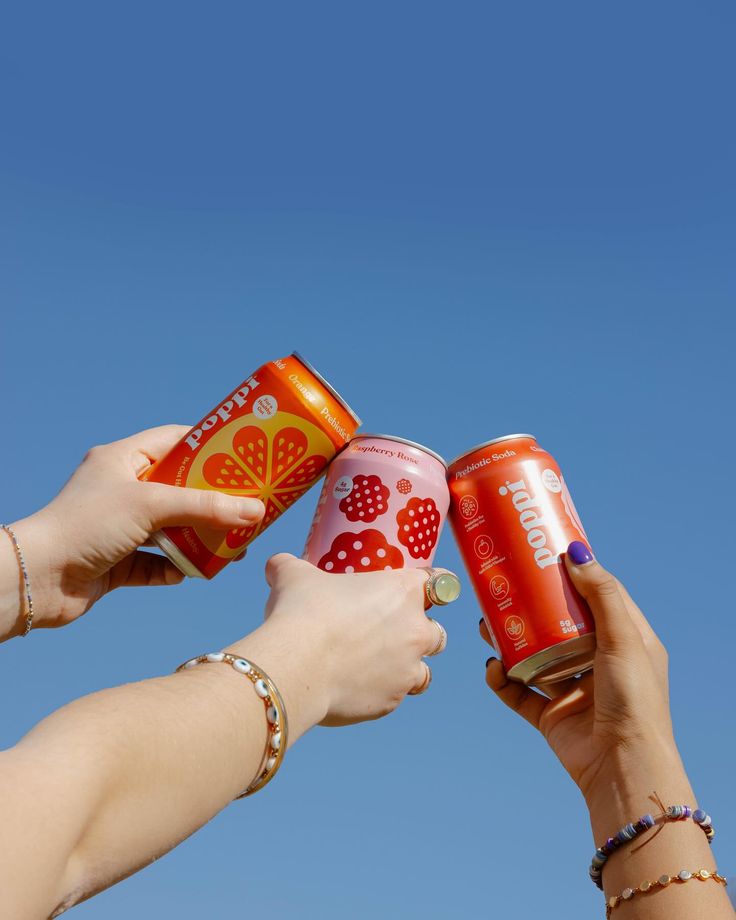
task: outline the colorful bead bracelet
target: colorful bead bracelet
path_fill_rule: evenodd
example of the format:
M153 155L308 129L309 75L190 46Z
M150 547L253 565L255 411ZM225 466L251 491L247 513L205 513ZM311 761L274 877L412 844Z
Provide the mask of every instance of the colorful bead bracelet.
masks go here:
M630 900L639 894L650 892L655 893L668 886L672 883L685 883L695 879L703 882L712 880L726 887L728 881L717 872L702 868L693 872L687 869L682 869L674 875L665 874L653 881L648 880L643 882L636 888L626 887L620 895L608 898L606 905L606 920L610 918L613 911L622 903Z
M655 826L658 821L672 821L685 820L690 818L703 829L707 839L711 844L715 834L710 817L701 809L693 809L686 805L673 805L664 809L662 813L655 817L648 813L635 822L624 825L614 837L609 837L605 843L596 850L589 869L590 879L602 890L602 871L609 857L623 845L633 840L641 833Z
M281 695L272 680L258 667L244 658L223 652L205 654L189 660L178 667L176 673L206 663L225 663L250 680L257 696L264 702L268 733L266 747L257 773L254 779L236 799L248 796L261 789L272 780L280 767L288 744L288 724L286 711Z

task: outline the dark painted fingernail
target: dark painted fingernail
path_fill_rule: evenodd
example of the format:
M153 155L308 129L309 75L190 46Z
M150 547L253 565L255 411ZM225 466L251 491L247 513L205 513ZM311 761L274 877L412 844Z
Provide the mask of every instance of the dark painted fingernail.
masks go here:
M583 541L574 541L569 544L567 553L572 562L576 565L584 565L594 560L594 558L588 546Z
M486 669L487 669L491 662L498 660L493 656L490 656L486 661Z
M483 625L484 619L481 617L479 621L479 627L481 627Z

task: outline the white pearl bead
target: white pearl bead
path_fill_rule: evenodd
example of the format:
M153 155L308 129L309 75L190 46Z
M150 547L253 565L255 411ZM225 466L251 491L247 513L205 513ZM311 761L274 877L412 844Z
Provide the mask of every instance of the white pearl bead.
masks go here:
M183 666L184 670L185 669L191 668L195 666L199 663L197 658L193 658L186 662Z
M258 679L254 684L255 690L259 697L264 698L269 695L269 691L267 685L263 679Z
M252 670L251 666L248 662L243 659L237 659L232 662L232 667L239 672L244 674L248 674Z
M222 662L224 659L224 653L221 652L217 653L208 653L206 656L206 660L209 662Z
M270 743L273 750L279 750L281 741L281 733L276 731L271 737Z
M273 769L276 763L276 758L271 756L266 762L265 769L268 773Z
M278 723L278 713L274 705L268 707L266 713L269 723L274 724Z

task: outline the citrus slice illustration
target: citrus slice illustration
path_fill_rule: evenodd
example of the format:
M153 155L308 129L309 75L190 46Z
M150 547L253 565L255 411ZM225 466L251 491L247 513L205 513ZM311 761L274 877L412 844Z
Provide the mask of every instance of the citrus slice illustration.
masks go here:
M264 518L257 524L231 530L225 533L207 528L197 528L197 534L211 551L225 558L232 558L304 494L320 477L335 452L332 442L316 425L301 417L280 411L271 418L257 418L252 414L230 422L208 441L191 465L186 484L198 488L221 491L234 495L260 498L266 504Z

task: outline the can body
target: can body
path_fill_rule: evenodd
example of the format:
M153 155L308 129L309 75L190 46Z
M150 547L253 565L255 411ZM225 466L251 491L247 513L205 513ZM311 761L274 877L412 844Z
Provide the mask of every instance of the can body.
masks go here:
M335 459L328 470L303 557L327 572L338 573L431 566L449 505L445 462L432 452L413 443L391 436L358 435Z
M451 463L447 473L451 497L451 524L482 609L491 637L509 676L525 683L549 683L590 669L595 648L594 624L588 606L573 586L560 557L572 540L588 541L561 472L554 458L528 434L495 440L470 451Z
M220 491L237 496L259 497L266 505L262 522L225 533L201 527L168 527L154 535L155 542L185 574L210 578L216 574L309 489L321 477L332 458L350 439L361 422L332 388L300 356L293 355L264 364L190 430L168 454L152 466L144 478L172 485Z

